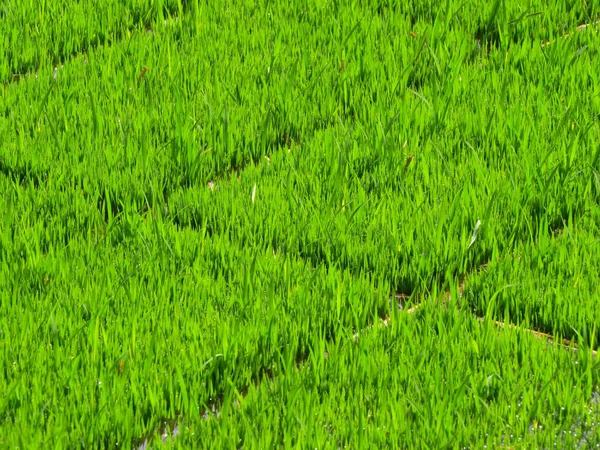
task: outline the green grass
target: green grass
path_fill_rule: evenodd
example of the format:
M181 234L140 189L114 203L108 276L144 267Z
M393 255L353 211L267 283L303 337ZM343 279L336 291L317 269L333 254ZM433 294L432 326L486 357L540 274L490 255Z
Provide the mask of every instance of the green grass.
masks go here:
M600 443L595 402L600 376L592 350L598 346L600 184L598 26L576 32L578 25L595 22L600 15L595 2L465 2L205 2L97 0L93 2L8 2L0 8L0 239L0 445L9 448L133 448L168 421L179 424L175 447L313 448L410 447L570 447ZM539 339L531 329L572 341L577 351ZM396 293L409 296L402 310L389 298ZM202 415L213 404L220 415ZM423 305L412 315L405 307Z

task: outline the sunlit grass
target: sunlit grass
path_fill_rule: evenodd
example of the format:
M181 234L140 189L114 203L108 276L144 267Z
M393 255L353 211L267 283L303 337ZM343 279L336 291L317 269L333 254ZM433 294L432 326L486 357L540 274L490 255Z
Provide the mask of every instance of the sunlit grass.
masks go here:
M162 423L178 424L175 445L262 448L274 445L318 448L361 447L569 447L598 443L597 364L592 351L598 344L597 300L600 174L597 6L581 3L451 2L270 2L126 1L99 0L92 2L8 2L0 8L0 276L0 442L3 447L136 447L147 438L160 442ZM572 348L548 343L532 330L570 341Z

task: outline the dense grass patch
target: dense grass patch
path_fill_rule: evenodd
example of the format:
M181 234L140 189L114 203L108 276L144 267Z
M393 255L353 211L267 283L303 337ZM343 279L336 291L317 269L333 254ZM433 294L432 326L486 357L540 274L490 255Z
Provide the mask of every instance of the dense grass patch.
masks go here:
M267 446L337 447L448 447L518 445L542 447L596 444L598 370L592 351L598 344L597 300L600 175L597 5L592 2L460 2L230 2L97 0L93 2L8 2L0 8L0 311L0 443L7 447L133 447L168 421L178 427L175 445L263 448ZM538 339L532 329L570 340L576 351Z

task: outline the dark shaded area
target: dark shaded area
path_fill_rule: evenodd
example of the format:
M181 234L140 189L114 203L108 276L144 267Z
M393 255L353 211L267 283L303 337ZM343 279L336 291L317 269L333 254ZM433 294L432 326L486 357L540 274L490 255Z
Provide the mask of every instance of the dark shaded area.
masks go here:
M33 185L34 188L38 188L47 181L48 177L47 171L42 171L34 168L27 164L20 166L12 166L6 163L5 159L0 156L0 173L17 184L24 186Z

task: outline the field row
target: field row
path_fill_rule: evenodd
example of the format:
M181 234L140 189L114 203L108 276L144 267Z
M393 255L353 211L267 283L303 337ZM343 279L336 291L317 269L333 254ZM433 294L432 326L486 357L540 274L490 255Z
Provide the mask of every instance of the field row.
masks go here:
M568 32L575 26L593 22L598 13L592 3L557 3L550 5L538 0L530 2L527 8L515 2L494 1L482 8L478 2L470 0L454 7L449 2L442 6L433 2L379 1L365 5L356 1L352 6L318 0L289 2L285 5L270 6L270 2L260 1L247 2L234 8L225 0L220 0L204 5L196 0L96 0L85 2L27 0L18 2L10 0L5 2L0 10L0 82L15 79L28 72L64 63L76 54L127 39L134 30L152 29L175 17L186 17L196 33L214 20L226 25L230 23L256 23L258 28L281 20L314 27L327 24L331 17L338 17L342 26L345 18L362 21L366 18L380 17L397 25L413 27L417 30L426 24L434 23L439 27L461 29L480 41L488 41L497 44L502 38L514 42L531 41L544 42L548 39ZM235 29L239 33L247 30Z

